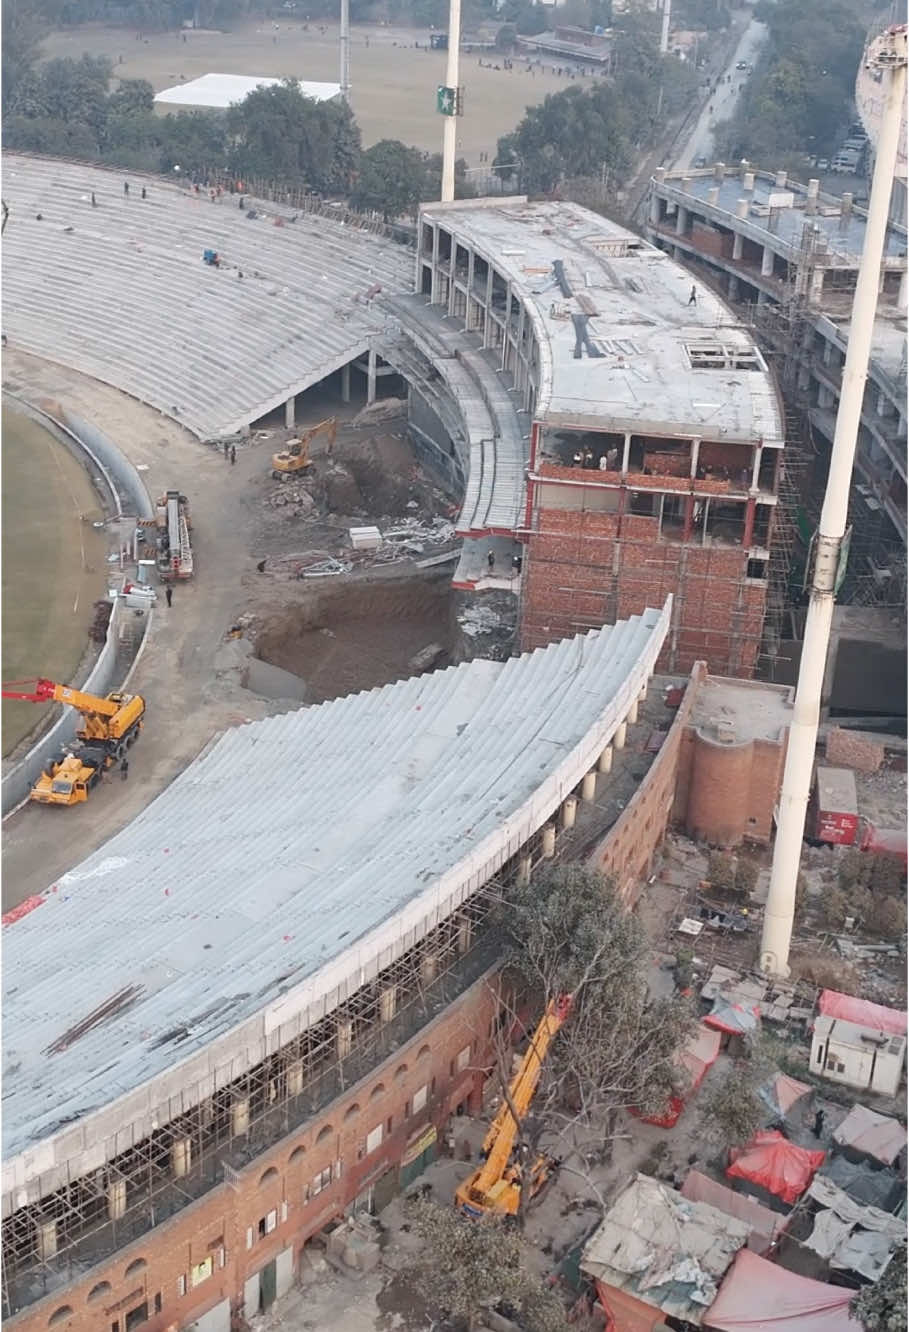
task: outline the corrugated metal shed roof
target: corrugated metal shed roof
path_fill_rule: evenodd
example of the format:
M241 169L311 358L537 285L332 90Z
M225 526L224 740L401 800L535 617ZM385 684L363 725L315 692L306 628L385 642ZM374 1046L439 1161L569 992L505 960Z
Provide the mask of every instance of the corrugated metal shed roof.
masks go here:
M58 882L41 907L7 929L4 940L3 1154L18 1188L28 1176L10 1158L133 1092L157 1078L178 1101L192 1058L210 1058L211 1043L227 1037L235 1043L217 1067L244 1059L258 1040L274 1039L338 986L357 987L452 911L540 826L591 765L651 673L668 627L671 600L663 609L500 663L483 660L239 727L226 733L126 828ZM61 1165L60 1151L46 1163L31 1161L32 1175ZM154 1107L154 1098L143 1089L140 1108Z

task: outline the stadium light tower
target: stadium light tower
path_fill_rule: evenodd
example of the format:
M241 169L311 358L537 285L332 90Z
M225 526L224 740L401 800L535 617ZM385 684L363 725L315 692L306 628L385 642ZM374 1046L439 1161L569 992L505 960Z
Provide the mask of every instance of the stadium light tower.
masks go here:
M867 54L866 65L881 72L884 107L867 215L864 245L855 289L849 338L828 477L816 543L807 620L783 778L768 898L765 910L760 956L761 970L779 976L787 976L798 871L817 737L824 674L836 594L849 550L845 539L850 487L876 311L880 269L885 245L888 213L898 151L907 75L907 29L894 26L874 41Z
M455 159L457 143L457 119L462 113L462 99L459 84L459 57L461 14L461 0L449 0L449 21L447 55L446 86L437 88L437 110L445 117L443 133L443 156L441 202L449 202L455 199Z
M344 102L349 104L350 100L350 19L349 0L341 0L340 21L340 82L341 96Z

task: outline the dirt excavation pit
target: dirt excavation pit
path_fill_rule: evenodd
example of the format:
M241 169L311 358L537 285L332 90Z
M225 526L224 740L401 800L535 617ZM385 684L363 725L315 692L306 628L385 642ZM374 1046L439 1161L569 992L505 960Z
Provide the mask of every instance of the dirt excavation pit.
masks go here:
M305 703L309 704L376 687L428 670L449 666L463 658L449 569L403 578L371 578L354 581L328 580L309 591L305 599L259 620L255 634L255 657L303 679Z

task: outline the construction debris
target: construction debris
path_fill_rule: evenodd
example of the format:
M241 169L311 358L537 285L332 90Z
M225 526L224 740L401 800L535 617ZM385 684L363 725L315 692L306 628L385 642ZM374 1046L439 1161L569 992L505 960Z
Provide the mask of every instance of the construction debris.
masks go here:
M349 562L342 561L332 558L312 564L299 572L299 577L305 578L335 576L350 573L353 567Z
M502 628L502 622L499 616L488 607L480 604L472 603L465 606L459 614L458 619L462 631L470 637L475 638L493 633Z

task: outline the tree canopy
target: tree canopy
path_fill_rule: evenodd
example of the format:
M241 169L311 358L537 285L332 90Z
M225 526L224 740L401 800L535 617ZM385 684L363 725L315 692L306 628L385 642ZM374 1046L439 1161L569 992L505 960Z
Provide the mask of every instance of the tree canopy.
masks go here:
M372 210L381 211L386 220L405 214L413 214L424 193L426 174L426 160L419 150L409 147L399 141L384 139L361 154L358 174L351 198L354 207L365 211Z
M894 1254L878 1281L861 1289L850 1303L850 1312L860 1320L866 1332L907 1332L907 1250L904 1243Z

